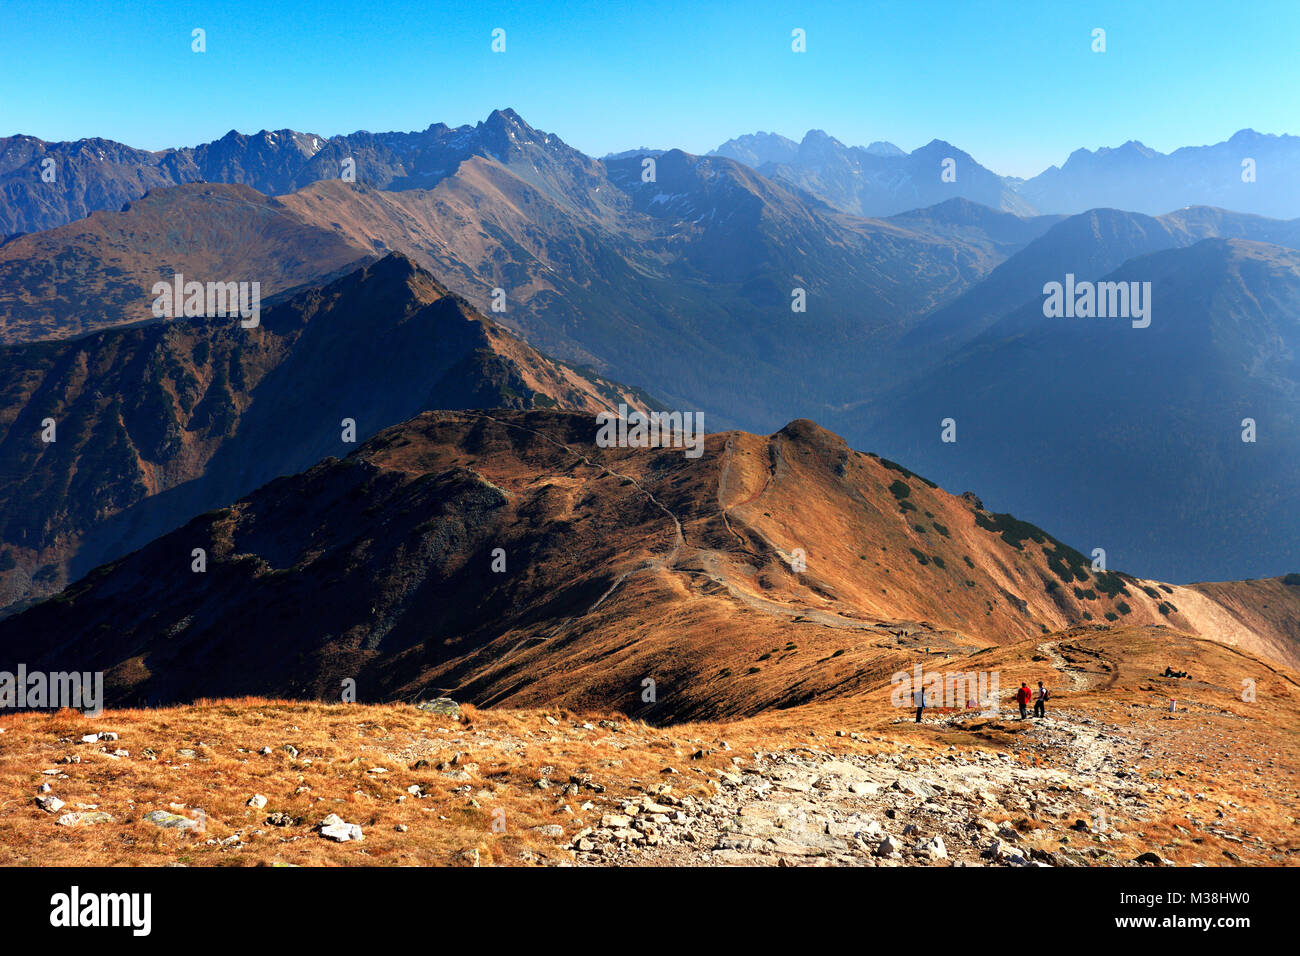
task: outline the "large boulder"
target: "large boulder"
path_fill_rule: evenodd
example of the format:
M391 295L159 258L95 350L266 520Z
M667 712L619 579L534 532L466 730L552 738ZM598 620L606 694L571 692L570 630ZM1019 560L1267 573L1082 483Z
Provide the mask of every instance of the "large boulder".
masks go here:
M463 717L458 703L450 698L441 697L418 702L415 706L420 710L435 714L446 716L456 721L460 721Z

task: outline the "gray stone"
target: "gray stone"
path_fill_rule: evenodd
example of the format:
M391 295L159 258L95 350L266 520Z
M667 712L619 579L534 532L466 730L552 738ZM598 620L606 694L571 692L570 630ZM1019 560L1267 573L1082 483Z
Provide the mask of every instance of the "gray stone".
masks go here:
M948 853L944 842L941 837L937 835L921 847L921 852L929 856L934 859L948 859Z
M898 858L902 856L898 845L891 836L886 836L879 844L875 851L875 855L886 858Z
M191 831L199 829L199 822L189 817L163 810L156 810L146 813L143 818L145 821L161 828L185 831Z
M361 827L357 824L347 823L335 814L331 814L322 821L318 831L322 837L338 842L359 841L364 839Z
M59 826L72 826L91 825L115 822L113 817L105 812L98 811L94 812L71 812L60 817L56 822Z
M434 699L419 701L415 706L420 710L430 713L449 717L456 721L461 721L462 713L458 703L450 698L440 697Z

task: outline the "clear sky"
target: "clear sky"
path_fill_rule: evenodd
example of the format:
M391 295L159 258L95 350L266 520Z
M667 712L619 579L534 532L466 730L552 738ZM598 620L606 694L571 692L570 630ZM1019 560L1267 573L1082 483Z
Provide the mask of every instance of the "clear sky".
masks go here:
M762 129L799 139L808 128L822 128L850 146L884 138L910 151L934 138L948 140L1000 174L1031 176L1080 147L1114 146L1135 138L1160 151L1221 141L1240 128L1300 134L1300 0L1144 2L980 2L973 0L817 3L709 0L401 3L378 0L262 0L256 3L2 0L0 18L0 136L23 132L53 141L98 135L148 149L204 143L229 131L290 128L318 134L421 129L438 120L453 125L482 120L493 108L512 106L530 123L593 155L644 145L705 152L733 136ZM207 53L191 53L191 30L206 29ZM791 52L792 29L806 30L807 53ZM1092 30L1106 29L1106 53L1091 52ZM506 52L490 51L492 29L506 30Z

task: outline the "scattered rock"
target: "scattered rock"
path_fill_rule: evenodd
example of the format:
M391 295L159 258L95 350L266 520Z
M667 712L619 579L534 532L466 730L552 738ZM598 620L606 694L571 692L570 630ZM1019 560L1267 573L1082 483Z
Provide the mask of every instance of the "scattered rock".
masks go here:
M108 813L100 811L92 812L71 812L58 818L57 825L64 826L73 826L92 825L115 822L113 817Z
M184 831L194 831L199 829L200 825L198 821L183 815L162 810L154 810L145 814L142 819L160 828Z
M422 701L415 704L417 709L430 713L448 717L458 722L462 720L462 714L459 704L451 698L441 697Z
M1173 865L1172 862L1151 851L1147 851L1139 855L1135 858L1135 862L1142 864L1156 865L1160 866L1165 865Z
M946 846L942 838L936 835L930 840L923 844L920 849L923 854L935 859L948 859L948 854Z
M329 814L319 826L318 831L322 837L338 842L359 841L364 839L360 825L345 822L336 814Z

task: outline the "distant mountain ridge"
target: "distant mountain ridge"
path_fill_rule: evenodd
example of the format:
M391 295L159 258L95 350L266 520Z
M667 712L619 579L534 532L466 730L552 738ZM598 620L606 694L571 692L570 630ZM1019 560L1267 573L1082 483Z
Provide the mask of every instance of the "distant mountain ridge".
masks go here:
M357 182L385 189L427 188L437 184L471 156L493 156L500 159L528 148L531 130L512 109L493 111L484 122L452 128L437 122L422 131L381 133L360 132L330 137L284 129L246 134L233 130L217 140L197 146L150 152L99 139L51 143L23 135L0 138L0 236L43 230L80 219L96 210L114 210L156 188L199 182L246 185L266 195L281 195L321 180L344 178L349 160ZM42 180L43 162L53 160L53 183ZM559 139L538 133L544 143Z
M1222 143L1183 147L1164 155L1134 140L1116 148L1078 149L1063 163L1026 180L998 175L956 146L937 139L909 153L884 140L850 147L814 128L798 142L774 133L759 132L732 138L708 154L727 157L784 180L846 212L864 216L887 216L959 197L1022 215L1072 214L1103 206L1158 215L1186 206L1206 205L1286 219L1300 217L1300 185L1288 172L1300 167L1300 137L1241 130ZM0 138L0 237L43 230L80 219L97 210L117 210L153 189L195 182L245 184L267 195L281 195L320 181L340 178L349 159L354 163L358 182L388 190L431 188L472 156L501 158L561 147L591 164L664 154L672 147L615 151L597 161L564 144L557 135L535 132L512 108L494 110L483 122L453 127L437 122L421 131L322 135L285 129L247 134L232 130L217 140L195 146L148 151L100 138L51 143L23 134ZM942 182L939 165L947 158L956 161L956 182ZM1243 182L1243 161L1253 160L1254 182ZM51 160L55 180L43 181Z
M11 241L0 247L0 334L12 341L72 335L146 315L151 283L178 270L235 279L258 279L257 263L239 260L244 249L263 261L266 292L330 278L339 262L368 260L399 249L486 311L500 288L507 297L494 317L549 353L626 382L657 382L656 396L674 405L707 411L714 423L775 427L790 416L788 396L807 396L806 413L839 399L824 361L827 348L844 357L844 375L890 374L873 344L895 338L920 316L961 292L1053 221L987 216L971 205L895 221L865 220L838 212L800 189L722 157L698 157L673 149L656 157L656 180L645 183L639 157L598 162L504 111L478 126L436 133L451 158L416 189L379 177L387 189L370 183L369 161L357 163L357 183L334 176L270 199L243 185L193 183L156 191L128 208ZM304 142L278 135L275 142L298 155ZM795 294L806 296L806 310L792 308ZM319 248L303 265L301 252Z
M958 196L1018 214L1074 214L1105 206L1158 216L1187 206L1210 206L1282 219L1300 218L1300 184L1291 172L1300 168L1300 136L1263 134L1244 128L1224 142L1205 146L1187 146L1165 155L1136 141L1096 150L1078 149L1060 167L1054 166L1029 179L1004 177L984 168L964 152L938 139L908 154L889 143L877 142L867 147L847 147L821 130L810 130L800 143L772 133L749 134L726 141L709 155L724 155L799 186L841 210L864 216L886 216ZM957 160L957 181L942 183L939 164L948 157Z
M890 143L878 142L866 147L849 147L820 130L810 130L799 144L774 134L758 134L729 141L709 154L725 156L750 165L769 177L790 182L844 212L869 217L889 216L958 197L1020 215L1033 215L1036 209L1020 198L1006 180L980 165L967 153L950 144L937 139L909 154Z
M1211 206L1281 219L1300 218L1300 185L1294 172L1300 169L1300 136L1263 134L1244 128L1224 142L1203 146L1187 146L1164 155L1134 140L1117 147L1075 151L1060 168L1053 166L1015 188L1019 194L1038 209L1074 214L1103 205L1157 216L1186 206ZM1244 164L1250 161L1249 180Z

